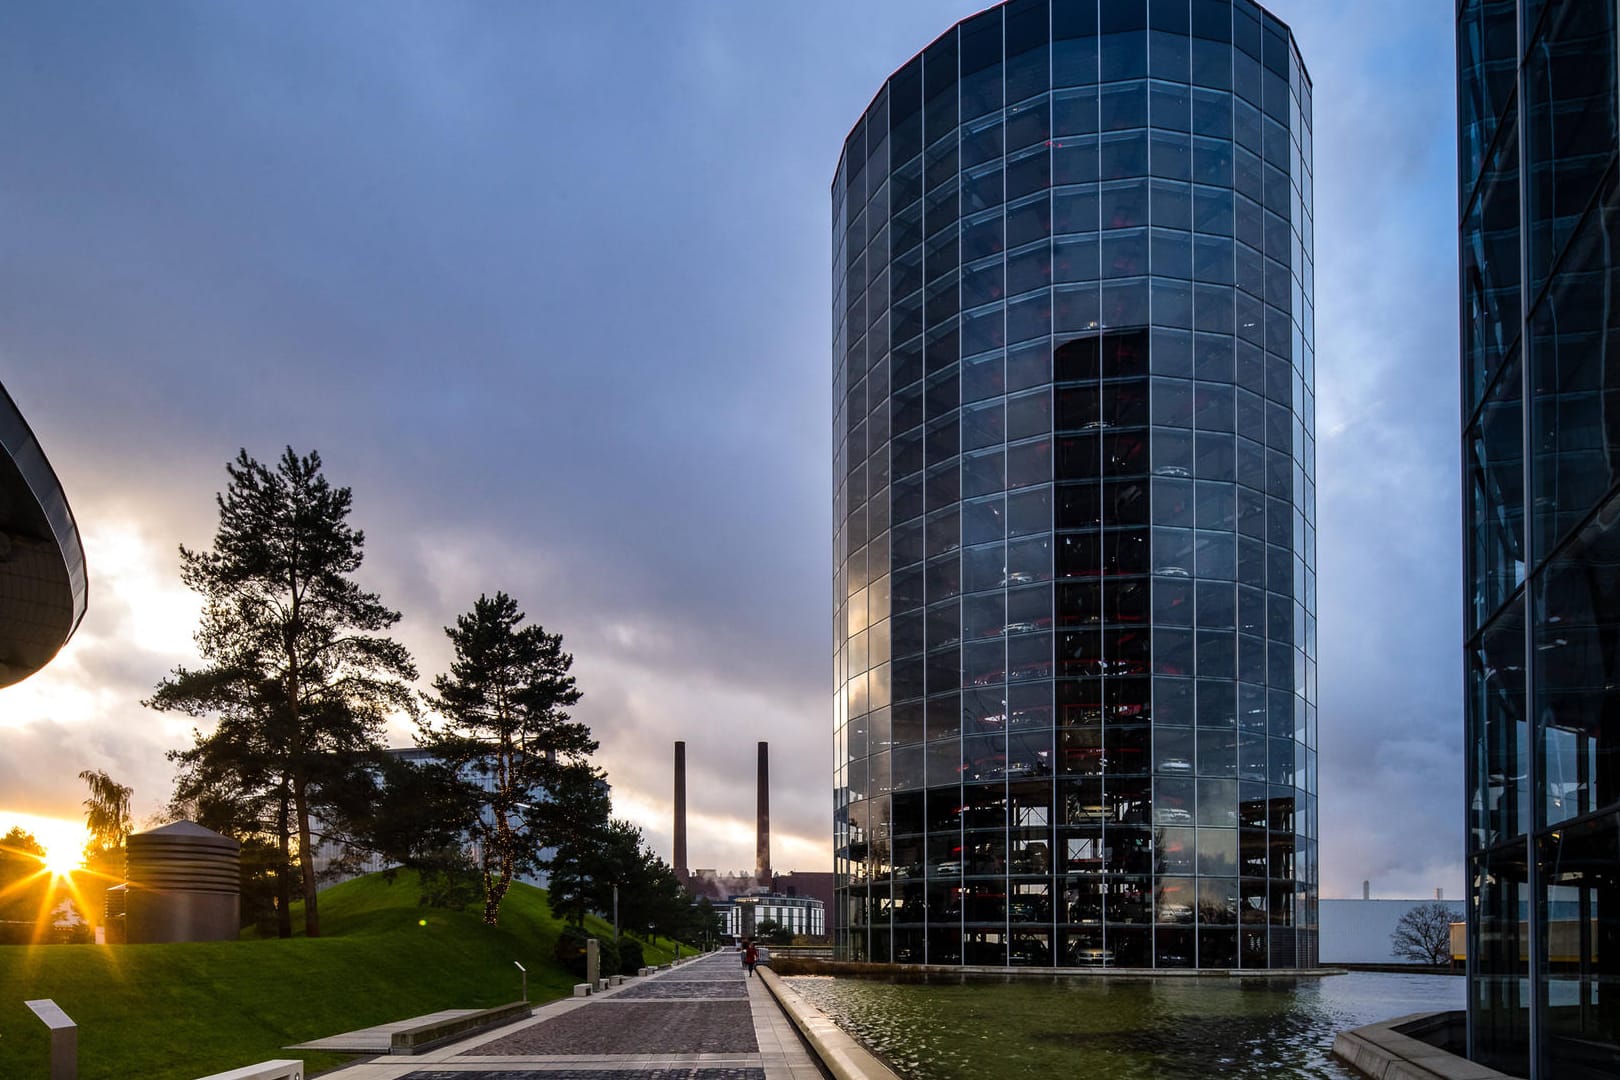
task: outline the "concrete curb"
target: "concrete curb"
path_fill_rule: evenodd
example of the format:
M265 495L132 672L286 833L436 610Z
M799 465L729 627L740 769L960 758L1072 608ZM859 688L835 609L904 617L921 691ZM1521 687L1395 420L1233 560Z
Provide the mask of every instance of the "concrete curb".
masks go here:
M1338 1033L1333 1043L1333 1054L1358 1072L1375 1080L1514 1080L1509 1075L1470 1061L1403 1033L1402 1028L1416 1029L1430 1026L1447 1013L1416 1013Z
M756 971L768 991L791 1020L824 1066L838 1080L901 1080L896 1074L840 1028L820 1010L781 983L778 975L765 966L759 966Z
M1337 967L1298 969L1255 969L1012 967L878 963L784 956L772 964L785 975L845 975L861 977L899 977L932 976L990 978L1006 981L1051 981L1055 979L1180 979L1267 980L1282 978L1321 978L1347 974L1346 969Z
M425 1023L393 1032L390 1037L390 1055L415 1055L529 1017L534 1007L524 1000L452 1018Z

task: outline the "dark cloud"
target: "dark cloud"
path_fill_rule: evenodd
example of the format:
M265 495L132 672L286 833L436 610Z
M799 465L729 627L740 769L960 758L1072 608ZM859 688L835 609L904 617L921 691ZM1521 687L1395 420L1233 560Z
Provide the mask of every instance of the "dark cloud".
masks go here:
M13 5L0 15L0 124L9 140L0 188L8 237L0 255L0 376L37 427L87 529L134 520L171 573L174 544L207 542L223 463L242 445L267 458L287 443L323 451L331 477L356 488L356 519L370 535L365 578L407 616L400 630L428 676L447 660L441 628L483 591L505 589L573 648L606 764L655 837L668 803L670 741L689 740L694 815L751 820L754 740L772 740L776 827L827 846L830 832L830 414L828 186L844 133L887 73L976 3L660 4L636 10L520 4ZM1325 6L1281 2L1315 75L1324 880L1333 894L1369 875L1421 883L1458 861L1460 811L1452 92L1447 13L1391 3ZM99 688L99 719L73 728L160 788L167 766L135 761L184 736L134 704L174 659L119 634L134 616L96 606L75 674ZM748 866L752 843L739 834L694 862ZM2 798L46 798L51 785L31 767L26 787L0 775ZM28 717L23 738L61 748L64 730Z

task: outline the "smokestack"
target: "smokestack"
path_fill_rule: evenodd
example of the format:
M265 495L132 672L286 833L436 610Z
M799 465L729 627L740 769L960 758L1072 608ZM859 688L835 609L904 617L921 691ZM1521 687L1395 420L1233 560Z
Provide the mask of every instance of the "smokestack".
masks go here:
M1363 893L1362 900L1370 900L1370 880L1363 880Z
M771 883L770 872L768 742L762 741L758 743L757 800L756 878L759 884L768 887Z
M684 883L688 876L687 849L685 741L676 741L674 745L674 844L673 858L675 875Z
M1435 891L1435 901L1443 901L1443 888L1439 888L1437 887Z

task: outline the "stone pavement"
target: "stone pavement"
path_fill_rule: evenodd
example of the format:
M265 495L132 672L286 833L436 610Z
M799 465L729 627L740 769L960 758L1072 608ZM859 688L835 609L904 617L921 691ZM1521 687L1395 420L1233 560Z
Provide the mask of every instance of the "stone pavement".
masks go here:
M725 951L694 960L586 999L566 999L538 1008L532 1018L417 1057L386 1057L353 1065L326 1075L331 1080L820 1080L826 1075L804 1046L794 1028L759 979L747 979L736 952Z

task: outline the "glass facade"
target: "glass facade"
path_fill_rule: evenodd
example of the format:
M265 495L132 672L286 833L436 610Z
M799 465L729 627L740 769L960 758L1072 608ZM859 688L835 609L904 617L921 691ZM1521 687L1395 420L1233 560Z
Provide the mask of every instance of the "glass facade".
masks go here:
M957 24L888 79L848 137L833 186L834 638L836 944L848 958L937 964L1288 969L1317 963L1317 753L1311 87L1287 26L1245 0L1013 0Z
M1620 714L1620 625L1620 354L1618 327L1620 323L1620 197L1616 190L1616 8L1610 0L1468 0L1458 5L1460 225L1468 775L1470 1057L1516 1075L1575 1078L1617 1075L1620 1051Z
M88 590L83 545L64 493L37 440L4 387L0 385L0 688L18 682L47 664L73 634L86 611Z

